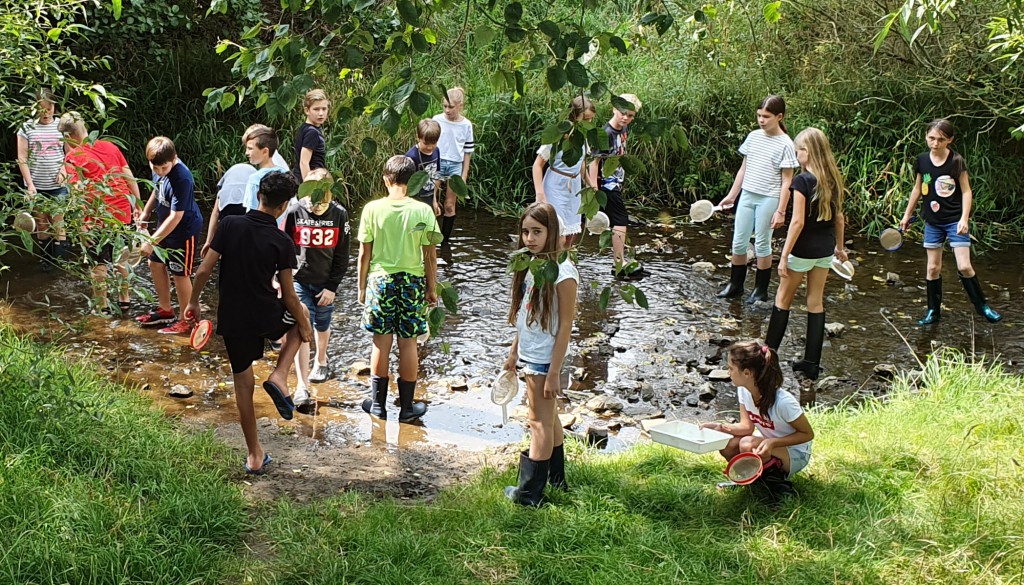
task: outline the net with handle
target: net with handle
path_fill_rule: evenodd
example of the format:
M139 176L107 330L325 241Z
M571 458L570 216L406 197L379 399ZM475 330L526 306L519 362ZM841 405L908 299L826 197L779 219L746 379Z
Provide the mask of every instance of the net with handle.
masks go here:
M831 264L831 268L837 275L846 280L850 280L853 278L855 271L853 264L848 260L844 262L840 262L838 258L833 257Z
M746 485L756 480L761 474L763 470L763 465L760 457L752 452L745 452L737 455L730 460L726 467L725 474L731 481L739 485Z
M501 406L503 418L503 424L507 424L508 420L507 411L507 406L515 397L519 391L519 386L518 379L515 372L511 370L503 370L497 377L492 384L491 391L491 399L494 404Z
M599 235L606 231L610 228L610 219L604 212L598 211L592 218L587 221L586 227L591 235Z
M709 200L700 200L690 205L689 215L692 222L699 223L706 221L714 214L715 208L714 204Z
M13 223L14 228L19 231L31 233L35 231L36 225L33 216L27 212L21 212L16 214Z

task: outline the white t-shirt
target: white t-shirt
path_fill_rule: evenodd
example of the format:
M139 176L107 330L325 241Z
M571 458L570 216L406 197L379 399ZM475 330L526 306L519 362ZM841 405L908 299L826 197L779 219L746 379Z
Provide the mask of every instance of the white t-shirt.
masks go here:
M223 210L227 205L238 204L244 204L246 187L249 177L257 171L252 165L244 163L240 163L231 166L218 183L219 210Z
M527 326L530 299L533 291L534 279L532 273L528 271L524 282L526 289L517 317L517 330L519 338L519 356L521 360L536 364L550 364L555 338L559 325L557 312L558 302L557 287L554 292L552 302L553 312L550 331L543 329L539 320ZM570 260L567 259L559 265L559 271L555 285L569 279L579 282L579 273ZM562 364L551 365L560 369Z
M437 121L441 128L441 132L438 144L441 159L451 161L462 162L465 154L473 153L475 147L472 124L466 117L457 122L449 121L443 113L434 116L433 120Z
M794 144L791 138L785 134L769 136L759 129L748 134L738 151L746 157L746 167L741 187L745 191L769 197L779 197L782 183L781 169L794 169L800 167L796 157Z
M272 157L272 161L275 166L282 167L286 171L290 171L290 167L284 158L280 155L279 151L275 151Z
M780 388L777 392L775 403L769 410L767 418L762 417L749 391L744 387L737 387L737 394L739 402L746 410L752 422L763 437L768 438L779 438L788 436L796 432L795 428L790 424L802 415L803 411L797 399L787 391ZM789 447L810 454L812 440L793 446Z
M57 180L65 159L62 134L58 130L59 122L55 119L49 124L41 124L36 118L25 122L18 130L17 136L25 139L28 143L28 164L31 178L36 190L54 190L61 186Z

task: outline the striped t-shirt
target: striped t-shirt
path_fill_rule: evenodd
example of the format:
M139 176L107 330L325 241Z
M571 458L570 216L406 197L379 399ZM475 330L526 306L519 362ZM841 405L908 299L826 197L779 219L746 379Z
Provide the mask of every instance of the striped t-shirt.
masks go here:
M456 122L449 121L443 113L435 115L433 119L439 123L441 130L438 146L442 160L462 162L465 154L470 154L474 152L474 139L472 123L466 118Z
M791 138L786 134L771 136L765 134L763 130L759 129L750 133L740 147L739 152L746 157L746 167L741 187L745 191L769 197L779 197L782 183L781 169L798 169L799 163L796 157L794 144Z
M28 143L28 164L33 184L37 190L52 190L60 187L57 179L64 162L63 136L58 129L59 122L55 119L50 124L42 124L35 120L29 120L24 123L17 133L18 137L25 138Z

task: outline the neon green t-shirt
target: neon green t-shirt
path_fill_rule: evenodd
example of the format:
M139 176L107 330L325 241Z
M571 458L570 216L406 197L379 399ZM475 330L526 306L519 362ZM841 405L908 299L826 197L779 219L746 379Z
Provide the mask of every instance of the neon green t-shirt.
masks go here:
M406 198L394 200L385 198L368 202L362 212L358 232L358 240L362 243L373 243L369 274L385 273L390 274L404 272L417 276L425 276L422 246L439 244L443 238L432 208L416 199Z

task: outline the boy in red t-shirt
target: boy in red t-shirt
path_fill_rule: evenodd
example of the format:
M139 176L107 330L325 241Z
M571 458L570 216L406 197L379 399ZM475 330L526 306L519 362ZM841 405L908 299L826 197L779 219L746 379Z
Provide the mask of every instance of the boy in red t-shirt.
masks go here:
M68 112L60 118L58 129L64 136L69 149L59 180L70 187L78 186L85 198L86 210L84 229L88 231L103 229L113 221L127 226L137 214L140 195L137 183L124 156L117 146L107 141L97 140L91 143L87 141L88 133L81 116L76 112ZM89 246L89 256L95 264L92 270L94 299L98 302L96 309L107 315L112 313L106 292L107 265L114 264L114 246L109 240L104 245L102 236L99 243L92 241ZM129 271L125 264L119 263L114 267L122 276L118 307L121 313L128 309L130 302L128 282Z

